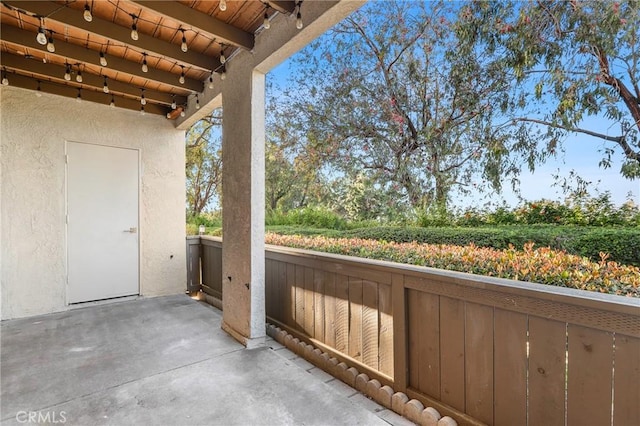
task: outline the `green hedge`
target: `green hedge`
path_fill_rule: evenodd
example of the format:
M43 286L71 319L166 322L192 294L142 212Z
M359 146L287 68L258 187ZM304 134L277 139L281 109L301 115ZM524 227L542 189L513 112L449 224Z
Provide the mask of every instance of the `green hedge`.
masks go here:
M342 236L396 242L414 242L432 244L448 244L464 246L472 243L481 247L492 247L496 249L507 249L510 244L521 249L528 242L533 242L536 246L564 250L571 254L576 254L600 261L600 252L609 253L609 259L624 264L640 266L640 230L631 228L611 228L568 226L505 226L500 227L466 228L458 227L442 228L438 227L422 228L376 227L342 232Z

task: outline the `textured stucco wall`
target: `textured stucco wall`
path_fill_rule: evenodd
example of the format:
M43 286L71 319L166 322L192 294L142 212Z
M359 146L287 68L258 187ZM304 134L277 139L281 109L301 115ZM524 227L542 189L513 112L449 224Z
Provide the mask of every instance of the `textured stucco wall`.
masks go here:
M71 141L139 149L142 161L140 211L140 291L144 297L180 293L186 289L185 250L185 212L184 131L177 130L166 118L85 102L79 103L72 99L46 94L39 98L31 91L10 87L0 87L0 211L1 319L13 318L65 310L66 302L65 147L65 141Z

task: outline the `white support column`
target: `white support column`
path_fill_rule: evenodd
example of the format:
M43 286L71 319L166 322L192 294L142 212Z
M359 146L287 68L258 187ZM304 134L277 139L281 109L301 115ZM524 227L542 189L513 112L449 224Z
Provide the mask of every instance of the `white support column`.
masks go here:
M234 67L233 73L229 73L223 87L224 111L223 124L223 234L224 241L222 257L223 289L223 329L249 348L264 345L265 332L265 282L264 223L265 195L264 185L265 115L265 75L248 67Z

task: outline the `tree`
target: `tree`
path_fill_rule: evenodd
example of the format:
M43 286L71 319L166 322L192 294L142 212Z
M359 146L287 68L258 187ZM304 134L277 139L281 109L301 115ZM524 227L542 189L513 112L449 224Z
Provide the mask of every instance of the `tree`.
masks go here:
M187 207L188 215L195 216L201 214L215 197L220 197L221 193L222 164L221 147L221 140L216 131L221 125L221 117L217 115L210 115L196 122L188 131L186 135L186 167Z
M372 2L344 21L308 49L296 65L295 81L288 93L291 109L285 113L296 118L299 138L306 141L308 148L321 152L339 171L354 176L362 169L381 184L396 183L398 195L415 208L433 204L446 205L453 190L478 191L482 183L474 185L474 180L483 179L491 187L499 190L505 177L515 178L520 170L518 157L510 154L520 152L525 159L535 155L531 144L510 144L511 140L503 128L494 126L494 105L499 102L510 83L495 59L488 60L477 46L465 47L457 37L454 24L456 11L449 2Z
M549 152L555 152L568 134L587 135L605 142L600 166L611 167L612 155L621 150L625 159L621 167L622 175L629 178L640 178L640 2L633 0L620 2L592 0L564 1L539 0L526 2L472 2L463 8L460 34L476 41L477 45L491 49L496 57L503 58L504 67L519 84L511 99L513 108L510 117L517 129L513 134L522 139L545 139Z

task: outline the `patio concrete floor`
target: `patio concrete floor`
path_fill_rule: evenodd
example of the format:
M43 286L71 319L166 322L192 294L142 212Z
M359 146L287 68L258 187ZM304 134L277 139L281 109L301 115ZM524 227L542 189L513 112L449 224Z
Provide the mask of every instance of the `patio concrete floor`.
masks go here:
M221 330L221 312L201 302L180 295L96 305L54 314L1 322L1 388L0 419L2 424L23 424L32 421L85 425L96 424L135 425L407 425L412 423L368 399L355 390L310 364L270 338L265 348L247 350Z

